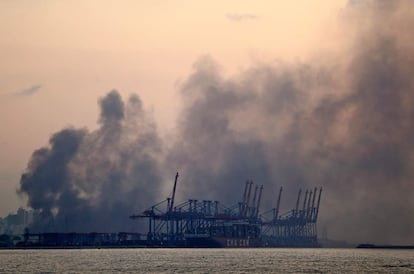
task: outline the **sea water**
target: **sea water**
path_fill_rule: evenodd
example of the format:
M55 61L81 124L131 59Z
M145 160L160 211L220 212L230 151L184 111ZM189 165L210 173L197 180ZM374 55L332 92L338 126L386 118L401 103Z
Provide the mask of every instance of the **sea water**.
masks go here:
M321 248L309 249L280 248L240 249L174 249L160 248L156 249L139 248L135 249L64 249L32 250L0 250L0 273L217 273L355 273L414 273L414 250L357 249L325 249Z

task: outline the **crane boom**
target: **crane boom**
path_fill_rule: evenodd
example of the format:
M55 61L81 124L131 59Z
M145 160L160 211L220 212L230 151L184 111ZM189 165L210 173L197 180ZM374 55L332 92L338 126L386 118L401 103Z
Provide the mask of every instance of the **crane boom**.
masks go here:
M301 189L299 189L298 195L297 199L296 206L294 213L295 218L298 214L299 206L299 205L301 194Z
M319 191L319 195L317 203L316 213L314 219L316 221L318 216L320 203L322 190L322 186Z
M282 193L283 189L283 187L280 187L278 198L275 212L274 217L274 221L276 221L278 217L279 210L281 198Z
M255 211L255 216L253 216L257 218L259 213L261 200L262 197L263 185L261 185L259 193L259 196L257 201L257 205Z
M311 210L309 219L312 220L312 219L315 214L315 201L317 190L316 186L314 190L314 194L313 196Z
M307 207L305 215L306 220L309 216L310 212L310 208L311 202L313 192L314 191L310 190L307 203Z
M171 213L173 209L174 202L176 190L177 182L178 181L179 173L177 172L175 177L175 181L174 183L172 195L170 207L169 212Z
M301 218L305 216L305 212L306 212L305 210L306 204L308 197L308 190L306 190L304 199L303 204L301 215Z
M253 198L252 205L250 209L250 211L251 211L249 215L252 217L255 215L256 208L255 207L256 203L256 199L258 191L259 186L257 185L256 185Z
M252 186L253 185L253 181L250 181L249 183L248 194L247 192L246 206L243 216L246 217L247 215L247 213L249 209L250 198Z

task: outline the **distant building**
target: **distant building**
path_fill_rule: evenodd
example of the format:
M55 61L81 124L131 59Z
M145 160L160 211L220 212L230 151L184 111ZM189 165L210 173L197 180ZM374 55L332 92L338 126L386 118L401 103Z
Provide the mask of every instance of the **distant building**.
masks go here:
M6 216L7 217L1 218L0 219L0 234L19 235L23 234L24 233L24 229L30 225L32 223L33 219L33 212L32 210L28 210L21 208L19 208L16 213L16 214L11 213Z
M0 234L4 234L5 228L5 223L4 219L0 217Z

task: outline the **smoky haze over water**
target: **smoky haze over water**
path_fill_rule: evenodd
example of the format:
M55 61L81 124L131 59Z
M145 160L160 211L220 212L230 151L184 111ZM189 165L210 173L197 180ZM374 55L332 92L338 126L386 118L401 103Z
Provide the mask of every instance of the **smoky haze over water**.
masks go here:
M386 243L414 243L414 168L413 164L414 116L414 36L410 28L414 25L414 6L408 1L354 1L343 11L344 45L341 54L328 54L306 63L295 64L280 62L256 64L230 79L224 77L217 62L208 56L200 58L194 65L192 73L181 86L184 108L179 118L175 141L160 140L151 117L145 112L138 96L134 95L125 103L115 90L100 100L100 129L90 132L86 129L67 128L52 135L49 146L35 151L22 178L19 192L28 196L28 206L41 210L44 217L35 223L34 228L38 230L62 229L69 221L74 231L124 231L130 224L128 214L143 209L166 197L160 197L163 188L170 187L176 169L182 174L179 189L181 197L219 200L229 205L240 200L245 180L250 178L265 187L262 209L274 207L278 188L283 185L286 190L282 199L282 209L293 208L298 188L324 187L319 218L319 228L327 228L329 237L356 242L366 241Z

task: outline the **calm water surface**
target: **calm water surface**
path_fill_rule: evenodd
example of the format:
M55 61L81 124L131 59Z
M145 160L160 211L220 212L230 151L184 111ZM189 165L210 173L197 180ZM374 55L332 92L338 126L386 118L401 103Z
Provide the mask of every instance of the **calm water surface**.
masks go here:
M0 250L0 273L142 273L277 273L414 273L414 250L340 249L80 249L74 250Z

